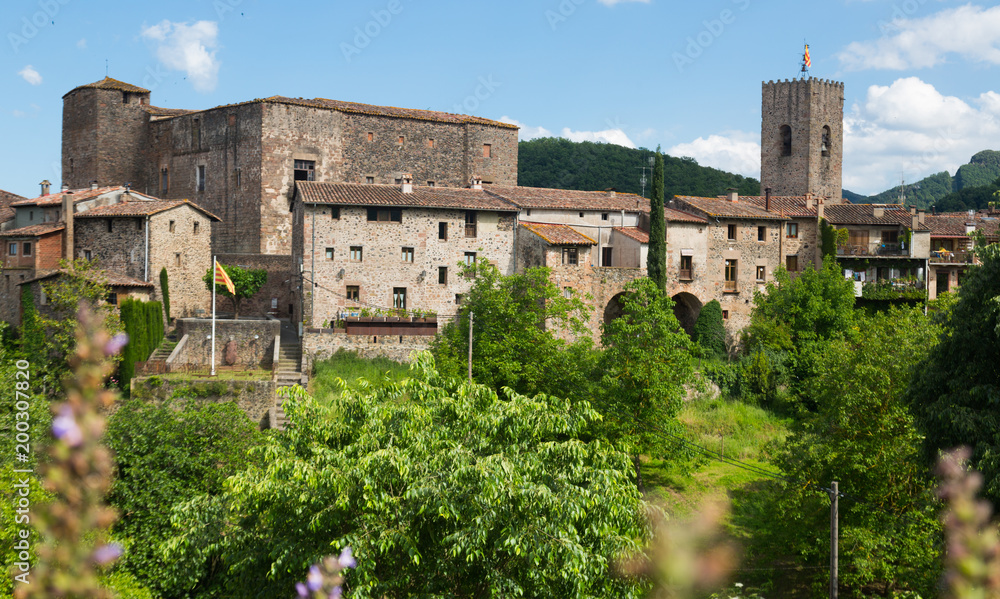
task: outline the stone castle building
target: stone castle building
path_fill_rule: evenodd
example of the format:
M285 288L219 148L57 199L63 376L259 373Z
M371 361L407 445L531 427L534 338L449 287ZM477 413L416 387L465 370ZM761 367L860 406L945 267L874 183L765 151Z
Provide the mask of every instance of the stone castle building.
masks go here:
M101 185L130 183L132 189L166 199L189 199L222 219L212 227L213 250L217 253L290 255L292 250L292 205L295 181L348 182L366 184L395 184L403 173L411 173L421 186L465 187L474 175L491 184L517 185L517 126L471 116L432 111L378 106L324 99L305 99L276 96L202 110L165 109L150 105L150 90L109 78L72 90L64 96L62 155L63 182L73 188L85 187L96 181Z

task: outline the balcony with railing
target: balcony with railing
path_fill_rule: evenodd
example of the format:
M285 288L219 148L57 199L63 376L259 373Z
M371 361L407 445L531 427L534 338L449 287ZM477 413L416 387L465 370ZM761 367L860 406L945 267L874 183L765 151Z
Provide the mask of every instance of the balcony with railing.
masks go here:
M965 250L950 251L945 249L930 252L930 262L940 264L970 264L974 263L974 255L972 252Z
M890 257L907 257L911 255L906 243L878 242L848 244L837 246L837 256Z

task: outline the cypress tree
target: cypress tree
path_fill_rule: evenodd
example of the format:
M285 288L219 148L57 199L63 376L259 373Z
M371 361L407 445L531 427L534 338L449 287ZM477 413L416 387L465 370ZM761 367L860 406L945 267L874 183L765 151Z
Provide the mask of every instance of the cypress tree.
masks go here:
M171 318L170 313L170 304L168 282L168 274L165 267L161 269L160 275L160 282L163 301L163 306L168 324Z
M663 156L658 145L656 152L654 165L650 204L650 220L649 241L647 259L647 271L649 278L653 280L660 291L666 291L666 258L664 204L664 167Z

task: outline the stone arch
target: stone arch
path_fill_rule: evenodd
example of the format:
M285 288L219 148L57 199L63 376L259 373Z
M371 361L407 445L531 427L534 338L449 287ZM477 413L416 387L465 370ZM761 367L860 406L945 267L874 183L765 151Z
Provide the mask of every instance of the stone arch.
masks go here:
M684 330L690 335L693 333L695 323L697 319L703 304L695 295L685 292L681 292L672 297L674 304L674 314Z
M624 292L620 292L613 296L604 309L604 324L607 324L622 315L622 307L619 300L624 294Z

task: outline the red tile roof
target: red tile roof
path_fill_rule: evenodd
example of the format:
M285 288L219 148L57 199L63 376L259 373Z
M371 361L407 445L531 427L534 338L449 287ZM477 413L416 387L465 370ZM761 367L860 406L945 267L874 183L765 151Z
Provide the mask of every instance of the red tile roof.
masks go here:
M636 227L613 227L614 231L641 243L648 244L649 240L649 233Z
M567 225L561 224L554 224L538 223L521 221L520 225L540 237L551 245L595 245L597 241L579 232Z
M752 204L744 202L735 202L714 198L687 196L675 196L672 202L672 207L684 210L692 209L703 214L708 217L763 220L788 220L776 212L768 212Z
M221 222L220 218L196 204L187 200L134 200L132 201L123 201L113 204L94 208L86 211L75 213L75 218L124 217L134 217L151 215L178 207L183 205L187 205L201 212L213 220Z
M109 287L139 287L152 288L154 284L111 271L97 270L95 271L90 271L93 279L101 278ZM58 275L66 273L66 269L57 269L44 272L33 278L17 283L22 285L54 277Z
M0 189L0 223L12 219L15 215L15 210L10 206L14 202L25 200L26 198Z
M649 210L649 201L643 197L633 194L569 190L515 186L486 185L485 190L522 208L579 210L640 212Z
M16 229L12 229L0 232L0 237L35 237L63 230L65 227L63 222L50 222L23 227Z
M966 232L966 223L975 222L978 229L979 223L969 219L968 216L952 216L926 215L925 219L925 223L931 231L931 237L959 237L963 238L967 237Z
M806 208L807 196L771 196L770 201L770 210L788 217L797 218L815 218L819 215L815 206L817 201L816 197L812 198L813 204L813 208ZM739 196L739 201L749 203L763 210L767 204L767 200L766 196Z
M891 226L896 225L911 228L913 221L913 215L904 207L897 205L869 204L856 204L845 203L826 205L824 209L824 218L833 225L858 225ZM882 217L876 218L873 213L875 208L881 208L885 211ZM913 229L920 231L930 231L929 226L919 224Z
M326 204L367 206L418 207L471 210L484 210L504 212L515 212L517 207L482 190L467 188L414 186L412 193L403 193L400 186L344 183L312 182L296 181L297 195L307 204Z
M73 197L74 204L86 200L91 199L110 192L118 190L124 190L125 186L105 186L97 189L87 188L68 191ZM59 191L35 198L14 202L11 206L49 206L61 204L64 192ZM141 194L137 194L146 197L151 197ZM130 193L136 194L136 192L132 191Z
M699 215L666 207L664 209L666 222L686 222L691 223L704 224L708 222L707 219Z
M108 77L106 77L99 81L89 84L78 86L63 96L64 98L75 91L81 89L90 88L99 89L113 90L136 93L151 93L146 89L124 82Z

